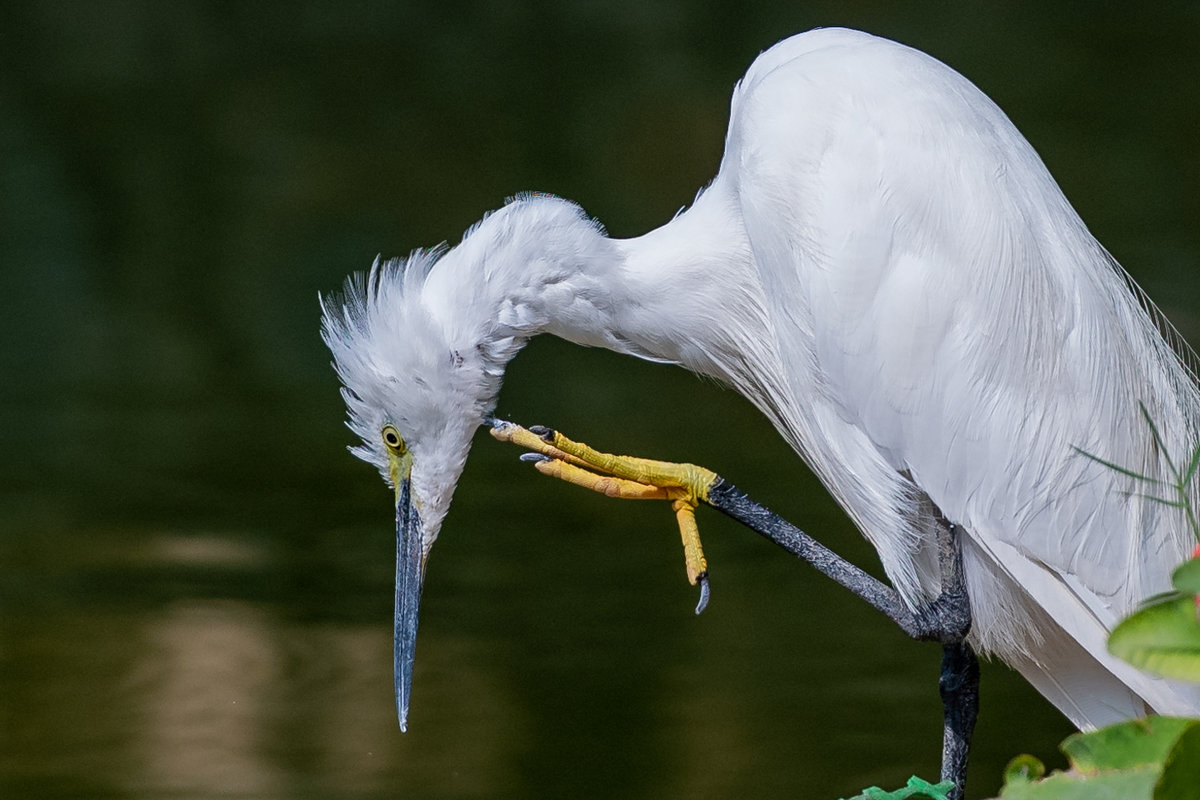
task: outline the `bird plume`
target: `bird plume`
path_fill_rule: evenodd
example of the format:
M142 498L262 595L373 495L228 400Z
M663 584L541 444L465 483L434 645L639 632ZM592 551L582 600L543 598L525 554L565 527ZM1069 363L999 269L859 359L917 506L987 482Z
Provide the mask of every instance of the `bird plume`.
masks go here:
M363 441L351 450L355 455L376 466L387 478L387 457L379 437L379 429L388 422L398 427L411 447L418 449L431 443L452 423L450 409L462 409L464 416L482 418L479 383L486 380L482 370L472 369L467 344L452 342L421 293L432 268L446 252L444 247L414 251L408 258L376 259L369 271L351 274L340 293L320 298L322 310L322 338L331 351L348 411L347 424Z

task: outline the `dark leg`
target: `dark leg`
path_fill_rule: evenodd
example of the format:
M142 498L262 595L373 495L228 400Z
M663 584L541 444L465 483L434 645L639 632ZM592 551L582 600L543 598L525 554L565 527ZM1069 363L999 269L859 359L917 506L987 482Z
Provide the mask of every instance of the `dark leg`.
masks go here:
M492 436L530 449L540 471L615 496L675 500L678 514L681 499L690 512L698 498L793 553L885 614L914 639L939 641L945 649L940 687L946 713L942 776L957 787L950 797L962 800L968 749L978 704L978 664L965 639L972 623L963 573L961 548L956 528L947 522L931 502L928 511L938 519L937 538L941 583L939 596L923 608L912 611L893 588L862 571L768 509L756 503L714 473L695 466L602 454L546 428L526 428L491 419ZM623 490L604 483L601 475L610 475L628 485ZM546 464L562 461L556 471L547 471ZM686 545L689 540L687 526L680 522ZM668 490L688 490L685 495L671 494ZM565 472L567 465L579 476Z
M938 556L942 582L941 594L934 604L944 607L940 616L943 622L943 656L939 686L944 708L944 732L941 779L952 781L956 788L948 795L953 800L962 800L966 779L970 742L978 711L979 669L977 657L965 640L971 625L971 609L965 584L959 528L943 519L938 534Z
M951 780L956 788L948 795L953 800L962 800L966 779L970 742L978 710L979 667L977 658L968 644L962 642L954 644L944 644L939 686L944 708L944 734L942 758L941 780Z
M970 627L970 613L961 573L961 557L952 525L945 528L939 533L939 561L943 563L943 593L929 605L915 613L908 608L895 589L873 577L829 549L769 509L752 500L723 479L718 479L708 492L705 502L797 556L889 617L912 638L925 641L962 641Z
M944 735L941 779L953 781L955 788L948 796L953 800L961 800L964 796L968 751L978 709L979 670L977 658L965 640L971 625L971 614L962 566L961 546L957 527L949 523L942 524L938 533L938 555L942 579L941 594L930 605L914 614L903 602L896 591L839 556L773 512L748 498L727 482L720 480L709 489L707 503L779 545L851 591L893 620L899 627L915 639L940 641L943 646L942 672L939 685L944 707Z

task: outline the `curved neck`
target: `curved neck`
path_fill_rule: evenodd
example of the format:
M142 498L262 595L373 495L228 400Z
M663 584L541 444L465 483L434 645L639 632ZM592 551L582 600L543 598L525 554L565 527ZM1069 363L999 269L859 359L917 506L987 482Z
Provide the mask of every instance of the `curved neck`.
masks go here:
M620 349L612 335L615 305L620 302L622 256L612 240L573 203L553 197L533 196L518 199L488 216L467 232L462 242L446 253L429 273L422 290L424 304L446 332L447 340L482 356L487 372L498 375L530 338L545 331L582 344Z
M692 207L663 226L635 239L612 240L574 204L557 198L540 196L520 198L485 218L440 259L425 281L422 298L458 352L478 352L486 373L499 379L508 363L532 336L545 332L582 345L600 347L650 360L675 363L733 385L753 399L763 396L755 387L777 364L773 332L765 316L762 289L734 203L718 182L703 193Z

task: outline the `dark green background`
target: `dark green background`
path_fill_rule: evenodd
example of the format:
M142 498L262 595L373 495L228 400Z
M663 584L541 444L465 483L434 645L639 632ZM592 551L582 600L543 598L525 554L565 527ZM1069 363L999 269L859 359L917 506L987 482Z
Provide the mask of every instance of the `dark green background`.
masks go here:
M789 34L828 23L860 27L923 48L968 75L1003 107L1039 150L1086 222L1193 342L1199 337L1200 13L1194 4L947 3L911 6L889 2L610 2L392 3L7 2L0 7L0 792L5 797L251 798L452 797L836 797L937 772L940 742L937 647L912 643L852 598L749 532L702 511L715 595L708 613L695 619L670 512L659 505L618 504L540 479L507 448L481 434L429 569L409 734L396 730L390 672L393 537L389 493L372 470L349 457L336 383L318 336L317 296L372 259L451 239L515 191L545 190L576 199L621 237L667 221L716 171L732 86L758 52ZM836 548L877 570L873 556L822 489L742 399L684 372L540 339L512 364L499 412L520 421L549 423L607 449L700 462L718 470ZM1068 724L1006 668L986 668L971 794L994 794L1006 759L1025 750L1051 761Z

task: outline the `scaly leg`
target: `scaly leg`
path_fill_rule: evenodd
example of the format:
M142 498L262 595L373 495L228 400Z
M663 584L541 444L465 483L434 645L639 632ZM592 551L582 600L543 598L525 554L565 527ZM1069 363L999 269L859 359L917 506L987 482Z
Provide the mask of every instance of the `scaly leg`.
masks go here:
M955 789L949 796L950 800L962 800L966 779L970 744L978 712L979 694L979 662L966 638L971 628L971 611L963 570L960 528L942 519L937 538L942 592L935 602L941 617L943 656L939 687L944 707L944 735L941 779L953 781Z
M668 462L600 452L583 443L573 441L557 431L537 425L527 429L513 423L493 419L492 436L500 440L514 443L555 460L563 461L574 466L642 484L673 490L693 503L706 500L708 492L720 478L712 471L692 464Z
M695 611L699 614L706 608L710 595L707 564L704 556L694 512L698 503L706 499L708 488L718 479L714 473L697 466L602 453L539 425L529 429L494 419L491 434L497 439L517 444L531 451L521 457L533 463L539 472L614 498L662 500L671 501L681 535L689 584L700 587L700 598Z
M965 785L967 755L978 706L978 661L965 640L972 622L963 574L959 528L947 522L938 530L939 565L942 577L940 597L913 613L893 588L870 576L770 510L747 497L715 473L697 466L606 454L574 441L551 429L538 427L526 429L509 422L492 421L492 436L502 441L513 442L531 451L521 458L532 461L539 471L615 498L671 500L682 532L690 582L701 585L702 596L698 614L707 602L707 574L694 515L695 506L703 501L793 553L882 612L914 639L938 641L944 646L940 688L945 710L942 778L955 784L948 797L962 799Z

